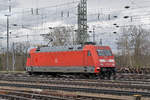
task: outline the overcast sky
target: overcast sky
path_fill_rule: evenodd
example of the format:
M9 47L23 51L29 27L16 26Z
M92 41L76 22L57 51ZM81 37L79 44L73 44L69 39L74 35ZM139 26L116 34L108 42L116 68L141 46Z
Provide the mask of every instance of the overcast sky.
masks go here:
M77 20L77 5L80 0L9 0L11 1L9 4L8 0L0 0L0 35L2 36L6 36L6 18L4 15L8 13L8 6L10 5L12 6L12 10L10 20L10 31L12 32L11 36L21 35L32 34L39 34L48 32L48 27L63 26L63 25L76 26ZM87 0L88 6L88 23L89 29L90 31L94 25L96 27L95 32L101 39L102 37L105 44L108 45L115 44L115 38L118 38L112 32L120 30L113 26L114 22L121 26L133 24L134 25L136 25L147 24L143 26L145 27L149 27L150 21L150 0ZM125 16L132 16L133 18L132 23L130 19L126 19L122 18ZM36 8L40 9L39 10L39 15L36 15ZM20 41L20 39L19 39L14 38L10 40L16 41ZM124 6L130 6L130 8L125 10ZM39 37L37 37L36 40L41 41L43 40ZM33 40L36 37L31 36L29 39ZM17 24L19 25L16 27L12 26L12 24ZM112 40L106 38L111 37L113 37L112 38L114 42L111 42ZM24 25L24 29L20 27L19 26L20 25ZM26 40L24 36L23 38L23 35L21 40ZM63 12L63 19L61 16L61 12ZM100 18L98 21L98 14L100 14ZM108 20L108 16L110 13L110 20ZM32 15L31 8L33 8L33 13ZM67 12L69 12L69 17L67 16ZM114 16L119 16L116 18L112 17ZM3 41L4 43L6 39L4 39Z

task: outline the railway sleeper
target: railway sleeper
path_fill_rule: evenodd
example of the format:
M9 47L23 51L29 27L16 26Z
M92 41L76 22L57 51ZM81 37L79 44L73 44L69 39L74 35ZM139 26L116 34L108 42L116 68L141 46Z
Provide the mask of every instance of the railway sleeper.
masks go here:
M40 93L34 93L31 91L32 92L28 92L14 91L4 90L0 90L2 92L8 93L6 94L0 94L0 97L7 99L16 100L29 100L33 99L38 100L52 100L50 99L55 100L68 100L68 98L61 97L48 95L38 94Z
M145 86L133 84L122 84L124 85L120 84L114 84L110 83L112 84L108 83L109 84L101 83L93 83L95 84L87 83L73 82L59 81L49 81L47 82L46 83L51 84L60 84L64 85L62 84L66 85L69 84L67 85L72 85L87 86L91 86L106 87L112 87L119 88L117 87L124 88L128 88L137 89L150 90L150 86ZM32 83L36 82L35 81L31 81L31 82ZM30 81L22 81L25 82L30 82ZM40 82L40 83L44 83L46 82Z
M0 97L3 99L16 100L31 100L31 98L22 97L22 96L11 95L9 94L10 95L6 94L0 94Z

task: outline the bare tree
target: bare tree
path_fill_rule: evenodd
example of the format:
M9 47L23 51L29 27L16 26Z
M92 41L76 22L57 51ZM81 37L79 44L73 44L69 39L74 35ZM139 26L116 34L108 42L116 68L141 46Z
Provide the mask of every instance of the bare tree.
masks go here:
M12 47L13 51L12 49L13 53L13 56L15 57L12 57L15 62L15 67L17 67L16 70L24 70L25 68L26 60L28 52L27 52L30 47L30 43L28 42L18 42L13 44L15 45Z
M50 42L52 46L59 46L71 44L75 44L74 43L76 39L76 37L74 31L72 27L55 27L51 29L52 31L47 34L41 36L45 37L44 38L44 40L48 42L48 45Z
M124 64L125 62L127 67L127 65L132 66L143 66L145 63L144 59L148 54L150 57L150 51L149 53L150 45L149 47L150 39L150 35L146 29L143 29L140 25L139 27L135 26L131 26L128 28L124 28L121 30L122 36L121 34L121 39L119 39L117 43L118 47L122 52L122 57L123 55L122 60Z
M122 58L122 63L121 61L122 65L126 66L127 65L132 66L132 62L131 58L132 60L131 56L131 52L130 43L129 34L125 34L128 33L126 29L124 27L122 30L122 34L120 39L119 39L117 43L118 47L118 48L121 52Z

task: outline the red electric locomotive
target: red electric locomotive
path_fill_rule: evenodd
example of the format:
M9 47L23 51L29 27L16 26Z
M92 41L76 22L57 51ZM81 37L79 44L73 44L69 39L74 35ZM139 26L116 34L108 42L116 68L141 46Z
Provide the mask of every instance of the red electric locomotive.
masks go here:
M27 58L26 69L30 74L35 73L49 73L53 74L57 73L73 74L94 75L99 76L102 78L106 77L109 78L114 75L115 75L115 62L114 57L109 46L101 46L90 44L82 46L80 45L73 46L69 46L63 47L64 46L52 47L41 47L30 50L29 57Z

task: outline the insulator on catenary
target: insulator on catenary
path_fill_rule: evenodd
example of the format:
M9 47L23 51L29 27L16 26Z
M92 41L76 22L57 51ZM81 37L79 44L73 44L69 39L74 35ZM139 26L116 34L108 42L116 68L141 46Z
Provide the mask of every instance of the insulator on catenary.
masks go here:
M63 17L63 11L61 11L61 17Z
M71 16L70 15L69 11L68 10L67 17Z
M133 20L132 15L130 18L131 18L131 23Z
M100 14L98 12L98 20L100 20Z
M110 13L108 16L108 20L110 20Z
M31 13L33 16L33 8L31 8Z
M39 15L39 10L40 9L36 8L36 15Z

